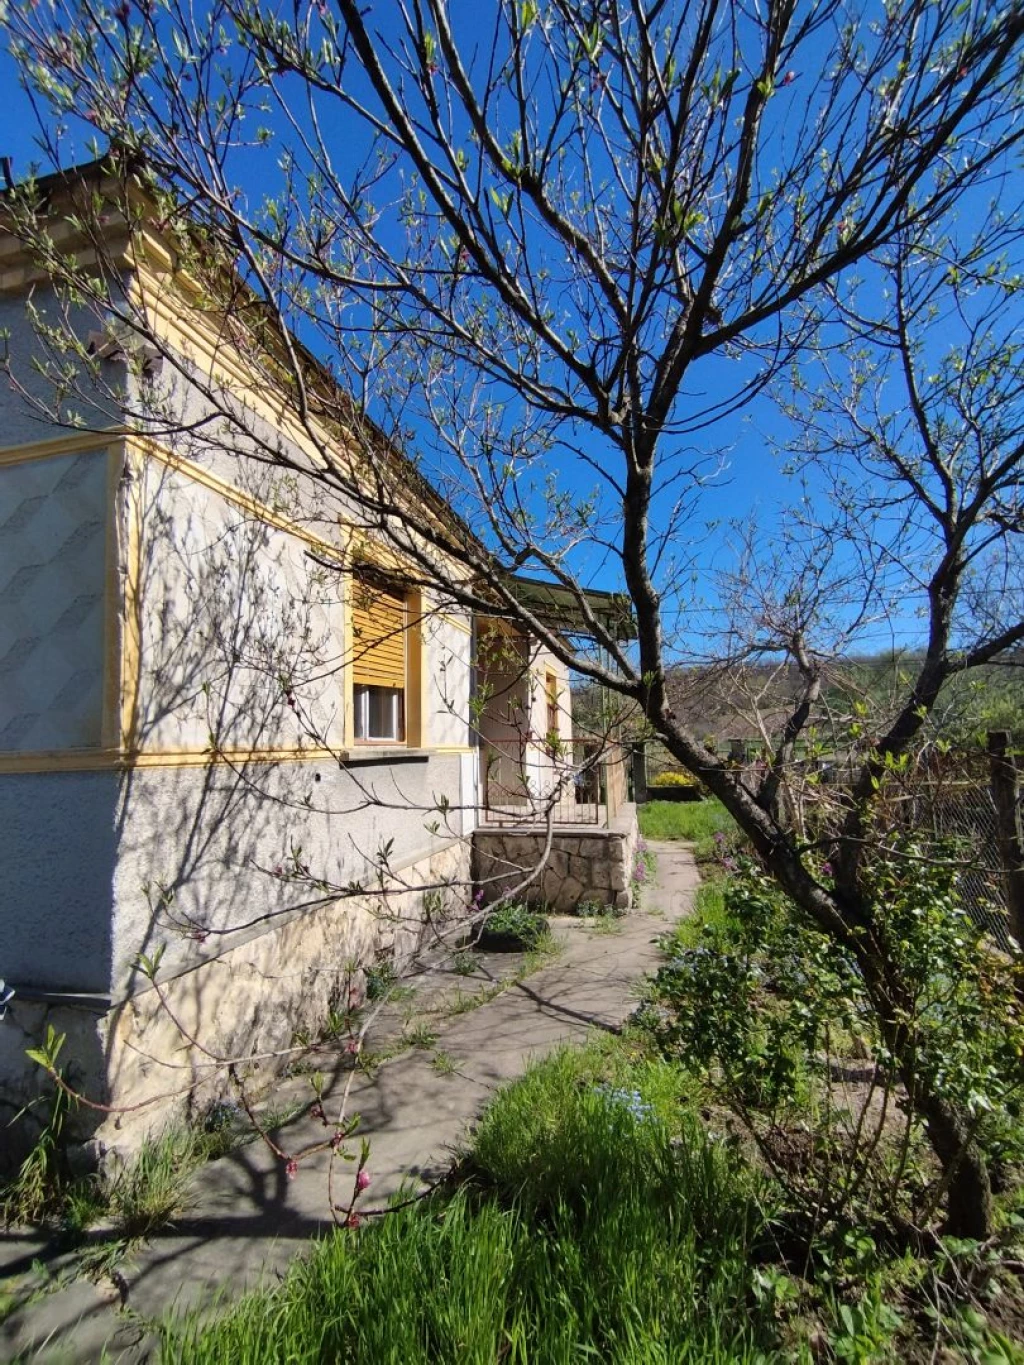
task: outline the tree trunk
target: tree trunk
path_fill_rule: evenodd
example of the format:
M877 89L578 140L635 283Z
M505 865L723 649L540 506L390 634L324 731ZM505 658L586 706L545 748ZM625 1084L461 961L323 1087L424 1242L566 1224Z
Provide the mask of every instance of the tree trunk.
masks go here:
M987 1165L984 1156L973 1137L967 1119L948 1103L933 1095L920 1099L917 1108L924 1120L929 1140L941 1164L947 1191L947 1218L943 1230L953 1236L983 1241L989 1238L993 1231L992 1191Z
M984 1241L993 1233L992 1189L986 1160L974 1137L968 1117L959 1107L933 1092L912 1062L919 1051L913 1027L900 1022L910 1015L908 998L882 957L871 953L861 955L861 966L884 1041L895 1061L914 1113L923 1121L928 1139L940 1165L947 1198L947 1218L943 1229L952 1236Z

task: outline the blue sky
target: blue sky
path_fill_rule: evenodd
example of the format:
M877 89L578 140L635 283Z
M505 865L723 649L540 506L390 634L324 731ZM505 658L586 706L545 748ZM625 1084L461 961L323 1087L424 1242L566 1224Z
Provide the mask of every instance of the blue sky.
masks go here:
M688 447L698 447L705 440L726 456L723 471L703 492L699 510L688 524L678 546L680 559L692 559L697 576L697 595L713 598L709 571L729 560L738 537L732 524L748 525L756 519L769 528L777 526L782 508L793 501L799 491L783 472L781 459L771 448L773 442L785 442L787 426L773 403L767 397L758 397L740 411L719 422L706 437L698 435L685 439ZM15 178L21 178L40 155L34 141L37 132L35 116L27 94L21 89L12 58L5 52L0 53L0 89L4 94L6 118L1 153L13 159ZM911 616L905 614L885 627L873 626L860 637L861 648L885 649L894 643L913 642L918 632ZM698 366L687 380L690 388L704 388L703 397L714 401L725 390L722 375L728 376L729 361L710 361ZM72 133L64 143L62 156L66 165L89 157L86 137ZM827 502L832 491L826 478L815 473L804 490L813 501ZM616 589L622 585L604 568L595 564L591 585ZM681 640L699 634L699 621L693 617L677 622ZM584 491L584 479L576 478L576 491Z

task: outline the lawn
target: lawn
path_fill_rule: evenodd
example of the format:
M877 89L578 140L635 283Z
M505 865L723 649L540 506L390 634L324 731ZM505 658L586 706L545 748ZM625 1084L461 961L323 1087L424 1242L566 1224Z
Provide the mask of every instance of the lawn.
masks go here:
M583 1049L566 1048L537 1063L493 1098L443 1190L329 1235L293 1263L284 1281L251 1293L217 1317L173 1316L160 1325L161 1360L179 1365L311 1365L315 1362L378 1365L565 1365L586 1360L621 1365L765 1365L769 1361L849 1363L963 1361L984 1365L1022 1365L1016 1338L1024 1309L1013 1268L1023 1220L1008 1203L1002 1250L936 1238L913 1242L885 1224L884 1209L865 1190L827 1225L806 1218L808 1194L819 1212L834 1175L830 1146L793 1148L818 1162L828 1186L818 1186L813 1164L780 1165L738 1128L723 1100L722 1071L711 1079L693 1051L680 1050L666 993L649 990L635 1020L619 1035L595 1035ZM742 927L721 878L701 886L694 915L661 940L667 972L708 961L703 931L736 932ZM795 1141L820 1120L815 1100L773 1111ZM759 1080L763 1048L730 1059ZM764 960L748 977L760 990ZM710 1011L721 1013L722 1000L708 995ZM757 957L756 944L735 959Z
M715 833L735 834L736 830L735 822L718 800L710 799L704 801L681 803L653 800L638 807L638 819L642 835L648 839L685 840L697 843L699 852L712 853Z

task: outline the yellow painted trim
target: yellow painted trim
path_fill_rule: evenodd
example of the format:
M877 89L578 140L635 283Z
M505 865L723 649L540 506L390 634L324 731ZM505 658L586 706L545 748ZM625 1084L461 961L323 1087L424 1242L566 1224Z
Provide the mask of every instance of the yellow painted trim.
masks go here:
M406 596L406 628L405 632L406 652L406 742L409 747L420 749L427 747L429 742L427 717L428 713L424 695L425 677L422 622L423 604L423 594L418 591L411 591Z
M184 273L149 269L139 261L132 278L130 298L164 343L186 359L202 361L210 382L231 389L253 412L294 443L310 461L314 468L322 469L335 461L341 466L348 456L342 439L330 433L316 420L308 421L314 436L297 416L283 392L281 403L275 403L267 399L267 381L248 371L223 321L192 305L181 296L190 292L197 298L200 289ZM323 454L321 446L329 452L328 457Z
M0 754L0 774L48 772L102 771L153 768L201 767L230 764L234 766L254 762L292 762L330 759L344 762L348 751L323 749L295 750L245 750L218 752L206 751L189 751L158 753L130 753L115 749L98 748L86 750L46 751Z
M119 440L122 433L112 430L108 432L71 433L37 442L21 443L0 449L0 467L4 467L91 450L101 453L108 448L112 439Z
M342 616L342 706L343 736L344 742L354 743L354 682L352 665L354 646L354 626L351 608L352 598L352 579L350 574L342 574L339 583L339 593Z
M400 576L405 573L419 573L418 568L411 559L393 548L374 540L363 530L354 527L349 530L348 542L350 555L354 563L363 562L386 572Z
M131 443L125 442L123 472L119 486L117 518L121 542L120 552L123 583L121 603L120 660L120 707L119 744L122 751L131 752L136 749L141 667L142 635L142 463Z
M347 750L335 750L323 747L312 747L308 749L250 749L210 751L142 752L125 756L125 766L137 768L212 766L219 765L240 765L255 762L288 762L333 760L344 761L348 754Z
M332 749L320 747L305 749L247 749L220 751L129 752L106 748L0 754L0 774L124 770L160 768L185 768L219 766L238 766L250 763L288 763L318 761L332 761L343 765L352 758L365 758L373 746L357 749L346 748ZM472 746L437 746L429 751L434 754L476 753ZM397 758L404 746L391 746Z
M122 756L118 750L97 749L53 751L40 751L0 754L0 774L47 772L70 772L114 769L122 764Z

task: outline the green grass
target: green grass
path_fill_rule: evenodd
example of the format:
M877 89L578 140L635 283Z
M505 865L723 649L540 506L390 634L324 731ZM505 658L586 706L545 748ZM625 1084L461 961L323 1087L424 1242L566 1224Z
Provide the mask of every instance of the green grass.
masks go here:
M716 832L730 833L736 829L732 818L719 801L712 799L699 802L681 803L653 800L638 807L638 817L641 833L646 838L696 841L712 839Z
M705 926L723 926L730 920L725 904L725 879L720 877L700 883L695 893L693 913L678 921L660 941L663 951L668 958L681 950L698 946Z
M173 1318L162 1327L163 1361L244 1365L271 1361L481 1365L592 1360L648 1365L758 1361L775 1344L772 1316L755 1305L752 1293L751 1245L764 1229L759 1180L705 1135L685 1100L680 1073L663 1062L639 1060L622 1039L608 1039L577 1052L563 1051L538 1064L491 1102L462 1166L466 1177L454 1194L413 1205L354 1231L332 1234L295 1265L282 1285L252 1294L213 1323Z

